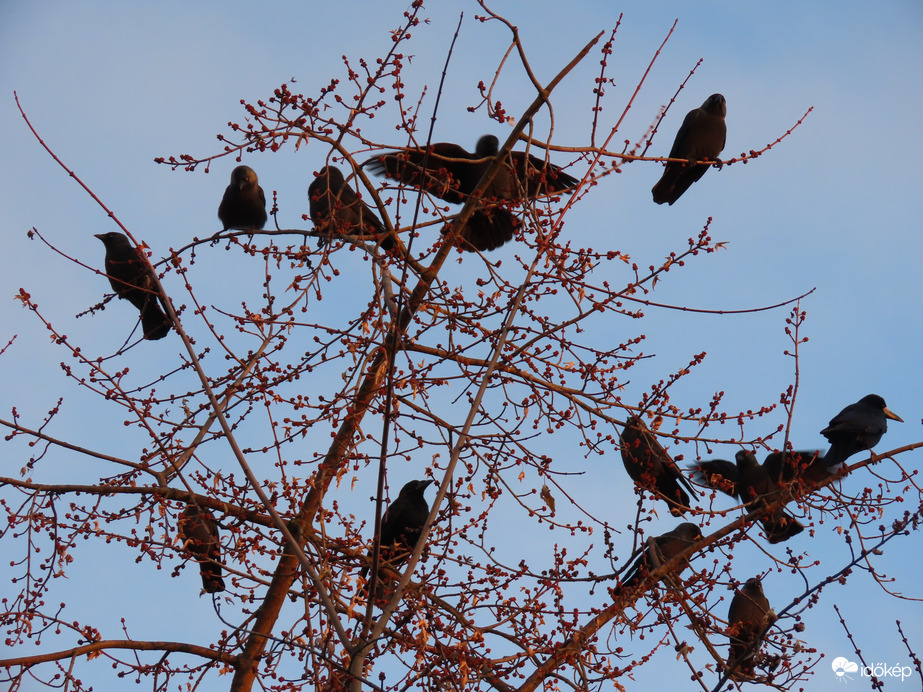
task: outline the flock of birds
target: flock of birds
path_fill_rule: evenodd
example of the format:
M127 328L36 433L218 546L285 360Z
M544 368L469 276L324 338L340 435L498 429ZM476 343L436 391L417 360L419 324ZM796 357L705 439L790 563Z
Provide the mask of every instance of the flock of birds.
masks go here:
M520 223L510 208L526 199L555 196L572 191L580 181L553 164L523 151L511 151L488 185L479 194L478 205L456 239L457 246L470 252L494 250L513 238ZM475 193L484 174L492 167L500 150L498 137L488 134L479 139L473 153L454 143L435 143L425 147L386 151L363 163L369 171L391 178L453 204L463 204ZM656 204L673 203L714 164L724 147L726 135L726 103L722 94L713 94L698 108L687 113L672 146L662 177L651 191ZM379 243L386 252L396 247L379 216L358 195L337 167L325 165L308 189L310 217L323 242L337 236ZM123 233L111 232L95 236L106 245L105 268L113 291L140 311L144 339L154 340L164 338L174 324L162 309L152 269L143 253ZM224 230L261 230L268 220L265 195L254 169L243 165L235 168L217 211Z
M902 421L874 393L843 409L822 432L832 446L824 457L815 452L772 453L760 464L751 451L739 450L734 463L724 460L702 461L690 469L698 483L736 498L747 513L755 513L769 543L783 542L804 531L803 525L784 509L787 502L810 492L825 480L836 475L846 458L875 446L887 429L887 419ZM524 200L571 192L580 182L557 166L525 152L511 151L480 194L469 221L457 234L456 244L466 251L492 251L512 239L520 223L511 208ZM391 178L453 204L465 204L477 191L483 177L494 165L500 149L498 137L486 135L479 139L473 153L454 143L435 143L424 147L381 152L363 164L370 172ZM713 94L699 107L689 112L678 130L661 178L652 189L653 202L673 204L718 161L726 139L726 100L721 94ZM334 165L323 167L308 189L310 217L322 243L339 236L376 243L385 251L394 250L396 239ZM626 471L635 484L667 502L670 512L678 517L691 510L691 498L699 494L639 417L630 417L621 434L621 455ZM143 252L121 233L97 234L106 247L105 269L114 292L139 309L144 339L163 339L174 324L161 307L154 273ZM730 647L727 669L735 679L752 678L759 645L776 618L756 576L736 591L728 612ZM382 564L394 567L403 563L415 548L430 510L423 494L432 480L414 480L406 484L384 515L378 540ZM224 591L218 524L209 510L189 503L179 519L178 532L185 549L199 562L204 592L213 593ZM224 230L260 230L267 223L266 200L254 169L243 165L236 167L217 211ZM700 527L686 521L661 536L650 538L612 591L614 596L645 583L649 574L703 538ZM364 565L361 576L367 577L369 564Z

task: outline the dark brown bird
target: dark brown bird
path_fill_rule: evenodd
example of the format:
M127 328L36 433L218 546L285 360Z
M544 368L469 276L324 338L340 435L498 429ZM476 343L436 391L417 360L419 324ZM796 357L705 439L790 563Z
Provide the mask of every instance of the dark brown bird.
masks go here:
M429 513L429 506L424 497L425 490L433 482L430 480L415 480L409 482L402 487L398 497L387 509L382 518L380 544L380 560L394 567L406 561L416 546ZM366 565L361 571L361 576L366 577L370 569Z
M689 187L703 176L712 164L693 163L706 160L714 161L725 147L726 127L725 118L727 110L725 98L720 94L712 94L700 107L689 112L686 116L678 132L668 158L686 159L688 163L668 162L660 179L652 189L653 201L658 204L667 203L671 205L677 201Z
M225 590L225 585L222 577L221 548L217 522L210 511L188 503L178 521L178 534L183 543L183 548L199 562L200 574L203 585L203 591L207 593L217 593Z
M119 297L127 300L139 310L144 338L150 340L157 340L165 337L173 325L170 319L161 308L154 278L154 271L143 252L132 244L126 235L115 232L94 235L105 244L105 269L112 288Z
M673 460L639 418L632 417L627 420L621 435L621 456L626 470L633 481L642 488L661 495L670 505L670 512L675 516L680 516L690 508L690 499L687 492L697 499L698 494L678 468Z
M751 578L736 592L731 602L728 615L730 648L726 671L727 677L733 680L752 679L754 675L755 660L763 638L776 619L762 588L760 578Z
M394 247L394 240L387 235L381 220L360 198L355 190L347 184L341 171L336 166L325 166L308 188L310 216L316 230L326 234L319 237L320 246L332 238L344 236L373 240L381 239L381 245L386 250Z
M832 445L825 456L825 462L828 468L836 470L849 457L859 452L872 449L876 445L887 430L887 419L904 422L899 416L888 409L884 399L876 394L870 394L845 408L831 420L829 425L821 432Z
M531 154L521 151L510 151L509 155L515 176L511 200L520 201L524 198L528 199L570 192L579 182L576 178L565 172L559 167ZM475 146L478 155L494 158L498 155L500 148L499 138L493 135L483 135Z
M244 165L236 167L232 172L230 183L226 189L218 209L218 216L223 225L223 230L233 229L242 230L258 230L263 228L267 220L266 201L263 189L259 186L257 175L253 169Z
M680 524L669 532L656 537L649 537L638 557L625 573L621 583L621 590L630 590L640 583L652 572L671 560L696 542L702 539L702 533L698 526L689 522ZM689 564L684 561L675 572L680 573ZM621 591L614 589L612 595L616 595Z
M412 148L385 152L370 159L364 163L374 174L382 174L427 192L450 203L464 204L499 153L499 140L491 134L479 138L474 154L455 143L432 143L427 149ZM555 166L523 152L511 152L512 165L502 166L482 195L482 202L459 234L459 247L466 250L491 251L513 238L518 223L508 207L526 197L561 193L575 186L578 181Z
M754 455L750 452L742 450L735 455L736 464L721 459L701 462L695 467L698 477L707 485L739 499L749 513L762 510L772 503L777 503L773 508L759 518L767 539L771 544L783 542L802 532L805 528L796 519L784 510L785 501L789 498L782 496L780 484L772 478L765 464L761 466Z

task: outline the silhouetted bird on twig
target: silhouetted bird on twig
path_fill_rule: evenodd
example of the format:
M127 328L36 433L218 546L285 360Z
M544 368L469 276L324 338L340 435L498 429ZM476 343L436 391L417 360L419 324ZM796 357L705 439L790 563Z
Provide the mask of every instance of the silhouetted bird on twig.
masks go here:
M720 459L701 462L694 467L698 476L705 484L740 500L749 513L762 510L772 503L777 505L759 518L767 539L771 543L783 542L802 532L804 528L796 519L783 509L789 497L780 492L781 486L767 468L768 463L761 466L752 452L741 450L735 456L736 464ZM780 473L774 460L772 468L774 472Z
M673 460L639 418L633 416L627 420L621 435L621 456L626 470L634 482L643 488L660 495L670 504L670 512L675 516L680 516L691 507L688 493L697 498L698 494L678 468Z
M223 230L233 229L242 230L258 230L263 228L267 220L266 201L263 189L259 186L256 172L248 166L242 165L237 167L232 171L230 183L226 189L218 209L218 216L224 226Z
M765 595L759 578L751 578L736 592L731 602L728 615L730 645L727 666L728 678L734 680L751 679L754 675L755 660L764 636L777 618Z
M518 223L508 206L525 198L562 193L575 186L578 181L558 167L525 152L510 152L510 159L499 169L482 195L482 201L459 235L459 247L466 250L491 251L513 238ZM485 135L478 140L474 154L456 144L445 142L432 144L426 149L412 148L385 152L370 159L363 164L376 174L382 174L427 192L450 203L464 204L476 188L483 175L489 170L499 151L499 140L494 135Z
M213 593L224 591L225 585L222 577L221 548L217 523L210 510L188 503L178 521L178 534L183 543L183 548L198 561L204 592Z
M409 482L402 487L398 497L387 509L382 518L379 555L381 563L386 563L393 568L407 560L418 542L430 510L424 495L425 490L433 482L429 480L415 480ZM361 569L361 576L366 577L370 568L366 566ZM370 561L372 556L371 551L369 555Z
M123 234L115 232L94 235L105 244L105 270L112 288L119 297L127 300L139 310L144 338L150 340L157 340L165 337L173 325L171 320L163 311L159 303L159 296L154 279L154 271L143 252L132 244L128 237Z
M356 191L346 183L342 172L336 166L325 166L308 188L310 217L317 231L326 234L319 237L319 246L331 239L346 236L374 241L381 238L381 246L386 250L394 247L394 240L386 235L386 231L380 219L359 197Z
M623 591L630 590L639 584L652 572L666 563L702 538L701 529L696 525L689 522L680 524L672 530L657 537L649 537L646 541L639 556L624 574L620 587L612 590L612 595L617 596ZM689 563L684 561L675 572L680 573Z
M857 402L846 407L830 421L829 425L821 432L832 445L825 456L825 464L832 469L837 468L849 457L861 451L873 449L887 430L887 419L904 422L899 416L888 409L883 398L875 393L864 397Z
M725 98L720 94L712 94L702 105L687 114L678 132L669 155L671 159L686 159L688 163L668 162L660 179L652 189L653 201L658 204L667 203L671 205L677 201L689 187L703 176L712 164L692 163L705 160L715 161L725 145L726 129L725 117L727 110Z

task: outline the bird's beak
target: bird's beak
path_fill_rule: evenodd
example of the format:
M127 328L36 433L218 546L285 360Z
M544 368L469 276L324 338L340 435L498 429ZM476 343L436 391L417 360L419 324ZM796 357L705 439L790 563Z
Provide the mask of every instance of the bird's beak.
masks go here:
M900 422L904 422L903 419L893 412L886 407L882 410L887 418Z
M104 234L94 234L94 236L102 241L103 239Z

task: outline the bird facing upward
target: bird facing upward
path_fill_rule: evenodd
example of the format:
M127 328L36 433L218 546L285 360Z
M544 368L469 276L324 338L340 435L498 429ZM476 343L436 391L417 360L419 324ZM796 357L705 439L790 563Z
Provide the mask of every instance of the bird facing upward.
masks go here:
M726 139L726 126L725 119L727 108L724 96L716 93L708 97L702 106L691 111L687 114L677 134L668 158L685 159L686 163L668 162L660 179L652 189L653 201L658 204L674 204L692 184L702 178L712 164L696 164L692 162L707 160L714 161L724 148Z
M259 186L256 172L248 166L242 165L235 168L232 172L230 182L225 191L218 209L218 216L223 225L223 230L233 229L242 230L258 230L263 228L267 220L266 203L263 189Z
M159 295L154 278L154 271L143 252L132 244L128 237L123 234L115 232L94 235L105 245L105 268L111 287L120 298L127 300L139 310L144 338L148 340L157 340L165 337L173 325L172 321L163 311L159 303Z
M424 495L425 490L433 482L430 480L416 480L406 483L402 488L398 497L387 509L382 518L380 541L380 560L393 567L403 563L408 558L418 542L430 510ZM361 573L364 578L368 573L369 567L364 566ZM372 555L371 550L369 554L370 560Z

